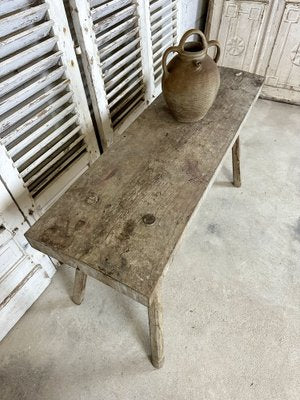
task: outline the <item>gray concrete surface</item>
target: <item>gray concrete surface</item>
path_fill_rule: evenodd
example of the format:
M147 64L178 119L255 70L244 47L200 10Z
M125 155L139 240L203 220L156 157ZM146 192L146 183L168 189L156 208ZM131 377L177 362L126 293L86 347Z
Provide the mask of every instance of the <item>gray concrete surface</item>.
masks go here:
M259 100L242 132L242 189L236 189L231 184L231 160L229 156L203 205L193 219L164 281L165 341L166 362L162 370L155 370L148 360L149 349L146 308L89 278L85 299L81 306L74 305L70 299L74 273L70 268L62 267L55 276L51 285L0 344L0 400L24 399L69 400L132 399L214 400L300 400L300 157L300 108L295 106Z

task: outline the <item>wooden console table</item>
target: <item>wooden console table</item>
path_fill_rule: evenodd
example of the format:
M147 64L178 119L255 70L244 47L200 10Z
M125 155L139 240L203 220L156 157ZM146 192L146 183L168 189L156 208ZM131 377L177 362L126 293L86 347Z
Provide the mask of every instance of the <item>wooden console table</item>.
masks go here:
M161 95L127 130L67 191L27 232L26 237L33 247L58 260L76 268L73 301L79 305L83 299L87 275L99 280L148 307L152 361L153 365L159 369L164 361L160 285L172 254L193 212L212 184L227 152L232 148L233 166L233 184L240 187L239 142L239 131L252 105L258 97L264 79L252 74L221 67L221 87L214 105L202 121L192 124L177 123L171 116Z

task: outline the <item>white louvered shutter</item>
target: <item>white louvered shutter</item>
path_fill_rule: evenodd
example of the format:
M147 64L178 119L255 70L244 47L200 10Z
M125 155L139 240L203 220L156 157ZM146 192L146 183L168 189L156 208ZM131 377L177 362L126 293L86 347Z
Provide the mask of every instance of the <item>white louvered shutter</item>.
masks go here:
M99 0L70 0L72 16L76 33L81 47L83 62L91 94L95 116L100 131L103 148L107 147L113 140L114 134L125 129L132 117L145 107L145 87L143 67L143 51L141 47L140 33L140 23L138 13L138 6L134 0L113 0L109 1Z
M99 154L97 143L87 104L71 37L62 1L6 0L0 2L0 173L10 191L15 198L21 210L29 219L37 216L51 204L88 166Z
M70 0L74 25L81 49L83 61L92 98L93 106L98 126L101 133L101 140L104 148L108 146L113 140L114 135L122 132L156 96L160 91L160 83L161 73L160 64L163 51L165 49L176 41L177 20L176 13L176 1L166 0L147 1L123 0Z
M152 92L154 98L161 92L161 85L162 71L161 60L164 52L169 47L177 44L178 24L178 19L177 0L149 0L149 6L151 37L151 60L153 79L153 87Z

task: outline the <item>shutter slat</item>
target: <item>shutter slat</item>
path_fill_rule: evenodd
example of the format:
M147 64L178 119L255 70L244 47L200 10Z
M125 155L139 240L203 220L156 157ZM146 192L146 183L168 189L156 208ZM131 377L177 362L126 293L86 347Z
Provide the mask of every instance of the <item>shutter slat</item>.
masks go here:
M116 126L124 117L126 115L130 112L131 112L133 108L135 108L136 105L142 101L144 97L144 93L141 94L141 95L137 97L134 101L130 103L130 107L125 110L115 118L113 122L114 126Z
M0 133L4 132L4 131L23 118L43 105L51 99L63 91L67 86L69 82L68 80L64 80L64 81L60 83L56 86L52 88L47 92L43 94L36 99L32 100L32 101L3 120L0 129Z
M133 30L127 33L115 40L111 43L101 49L101 59L105 59L109 53L114 53L116 49L125 43L129 40L136 36L137 33L139 28L138 27Z
M158 29L159 29L163 26L164 26L166 21L171 19L174 20L175 20L176 15L177 11L175 10L170 13L159 19L158 20L158 21L152 24L151 25L151 31L154 32Z
M109 78L117 71L122 68L123 65L127 65L126 64L140 53L140 49L136 49L121 60L117 63L103 71L105 78Z
M2 96L18 87L29 80L33 78L47 69L53 67L58 61L62 53L63 52L59 51L49 56L34 64L20 72L15 74L9 78L5 80L0 83L0 96Z
M164 26L163 27L160 31L156 32L153 36L152 34L152 43L154 43L156 39L163 35L165 31L168 31L167 34L168 36L171 29L172 34L173 34L175 30L176 33L176 21L173 21L168 24Z
M106 83L105 81L105 87L108 92L114 85L117 81L118 81L124 76L131 70L138 66L141 62L140 58L139 60L138 58L137 60L132 63L131 63L124 69L119 71L115 76L110 78Z
M11 146L7 148L11 157L15 157L23 148L29 146L30 143L36 140L43 135L43 134L57 123L63 119L75 109L75 104L71 104L60 112L50 119L37 129L28 135L17 142L13 142Z
M61 151L53 158L46 163L46 165L41 168L39 167L41 166L36 166L37 171L32 174L34 168L29 167L22 172L21 175L25 181L24 185L28 187L29 186L38 178L43 174L51 167L57 163L65 154L66 152L70 150L78 144L83 139L80 135L77 139L72 141L66 148L62 147ZM30 172L30 178L26 178Z
M77 121L77 115L73 115L64 123L40 141L37 143L32 143L28 146L24 148L21 152L16 154L13 158L14 162L17 167L21 172L25 167L27 161L34 156L36 152L47 146L52 140L56 138L61 134L63 134L65 130ZM81 127L76 127L79 128Z
M46 174L45 178L42 174L40 178L39 176L40 183L31 189L29 186L29 188L32 195L34 197L56 176L69 165L74 160L82 153L86 153L85 151L87 146L84 142L81 147L79 149L72 153L71 149L71 153L68 157L68 153L66 156L66 160L63 163L56 167L55 165L53 168L53 172L49 174L47 170Z
M52 37L48 39L13 56L0 63L0 77L10 73L17 69L22 67L28 63L38 58L51 51L54 47L57 42L57 37Z
M107 97L109 101L115 94L116 94L125 86L135 77L139 74L141 73L142 69L141 67L134 71L125 79L124 79L116 86L109 92L108 91Z
M43 89L60 78L63 74L65 70L65 66L61 66L52 72L47 75L43 76L39 79L33 83L24 88L8 98L0 101L0 116L6 112L11 109L12 109L25 100L29 98Z
M162 56L165 50L169 47L170 47L170 43L167 44L163 46L158 50L156 52L153 56L154 65L157 65L157 63L161 63L162 59Z
M173 36L176 32L175 28L173 31L170 31L159 40L155 42L153 46L152 45L153 54L155 54L157 50L159 50L161 43L165 42L170 36L173 37ZM170 41L169 42L170 44Z
M125 21L108 31L104 33L96 39L97 47L101 46L105 43L111 40L122 32L129 29L130 28L136 24L136 16L132 16L132 17Z
M38 41L47 36L50 30L53 25L53 21L48 21L39 25L26 30L16 35L8 37L8 38L0 42L0 58L5 57L33 43Z
M157 0L159 1L151 2L150 7L150 12L151 14L157 11L157 10L165 8L170 5L170 2L173 3L173 0Z
M49 105L40 111L14 130L8 134L8 135L1 139L1 141L9 150L12 146L12 144L15 141L26 132L31 129L40 122L48 116L53 113L62 106L69 101L72 95L72 92L68 92L60 98Z
M6 36L16 31L24 28L30 25L40 21L45 15L49 7L47 3L45 3L28 9L4 18L1 20L0 29L0 37Z
M94 21L104 17L109 14L131 3L131 0L113 0L104 3L93 9L91 11L92 18Z
M103 61L102 66L105 73L106 68L107 70L108 68L108 66L121 57L131 51L132 51L135 46L139 44L139 38L137 38L111 55Z
M131 17L135 12L136 10L136 5L131 5L125 9L118 12L104 19L100 22L94 24L94 29L96 34L98 34L110 28L115 25L129 16Z
M121 99L137 85L143 81L143 78L141 77L130 85L119 95L111 101L109 103L109 107L113 107L114 103L115 104Z
M13 12L25 7L27 7L37 2L37 0L15 0L11 1L1 1L0 4L0 16L2 16Z
M159 71L155 73L155 83L159 83L162 75L162 69L159 69L161 70L157 70Z
M108 0L89 0L89 2L90 8L98 6L106 2Z
M161 58L160 56L155 63L153 65L154 74L156 74L158 70L159 71L162 67ZM167 45L166 47L168 47Z
M142 87L138 87L137 89L132 92L129 96L126 96L126 99L125 99L118 105L112 108L111 112L111 116L113 117L121 111L119 110L122 110L138 93L142 91L141 97L142 96L144 95L143 89L140 88Z
M151 13L151 18L150 16L151 22L155 23L157 19L162 18L164 14L175 7L175 4L173 3L168 4L168 5L161 9L156 10L152 15Z
M153 63L153 67L154 71L158 68L157 67L161 65L161 58L160 57ZM161 50L163 51L163 47Z
M64 146L65 143L67 142L75 135L80 131L80 128L81 127L77 126L68 133L63 136L62 136L64 133L62 129L56 131L56 135L55 135L51 138L61 138L57 142L49 148L47 150L47 147L43 146L46 150L46 151L41 154L41 155L34 159L34 161L30 162L30 166L27 162L20 164L19 170L21 171L21 176L24 177L30 172L44 161L54 153L55 151ZM28 166L24 168L24 165L29 165ZM82 141L82 137L80 137L81 139Z

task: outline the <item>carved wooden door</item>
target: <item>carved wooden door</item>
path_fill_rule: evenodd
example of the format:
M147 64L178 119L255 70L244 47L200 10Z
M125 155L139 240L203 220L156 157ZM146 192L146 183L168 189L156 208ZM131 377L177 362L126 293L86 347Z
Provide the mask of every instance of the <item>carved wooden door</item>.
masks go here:
M300 1L291 0L285 2L283 10L280 10L281 14L279 29L276 38L268 68L266 74L266 84L263 89L262 94L269 98L280 99L300 105Z
M300 104L300 66L299 60L300 33L299 0L290 0L286 1L278 0L210 0L206 29L206 33L210 39L218 39L221 44L221 55L220 64L226 66L251 72L266 76L266 83L263 88L262 95L268 98Z
M229 67L245 70L251 72L256 72L260 62L262 45L264 39L266 26L270 15L270 1L262 0L256 0L250 1L244 0L212 0L210 3L209 14L206 28L206 32L210 39L218 39L221 45L221 53L220 64Z

